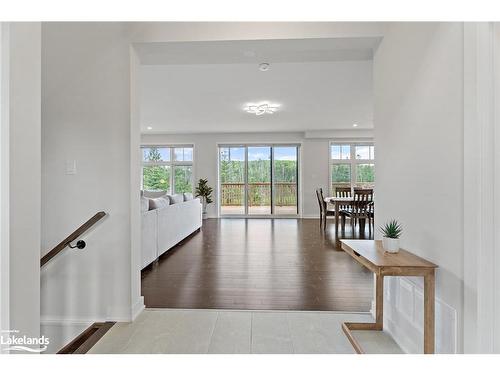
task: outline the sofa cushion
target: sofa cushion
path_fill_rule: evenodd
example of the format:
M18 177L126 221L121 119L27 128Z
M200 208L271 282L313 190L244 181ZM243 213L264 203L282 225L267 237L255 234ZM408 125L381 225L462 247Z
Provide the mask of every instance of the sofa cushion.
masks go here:
M184 201L184 195L182 194L174 194L172 195L168 195L168 196L170 199L170 204L175 204L180 203Z
M184 201L186 201L193 200L194 198L192 193L185 193L183 194L184 196Z
M145 212L149 211L149 205L150 207L149 199L142 196L141 197L141 212Z
M162 196L164 197L149 199L149 209L152 210L162 208L170 205L170 200L168 196Z

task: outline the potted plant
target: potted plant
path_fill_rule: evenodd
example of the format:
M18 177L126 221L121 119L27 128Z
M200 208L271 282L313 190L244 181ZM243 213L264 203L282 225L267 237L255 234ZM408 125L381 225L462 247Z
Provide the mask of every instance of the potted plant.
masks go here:
M213 202L212 197L213 188L208 186L208 180L206 179L200 179L197 186L195 191L195 195L196 197L200 197L202 201L203 213L203 219L207 219L207 205Z
M385 224L380 230L383 235L382 241L383 247L387 252L393 253L397 253L399 250L399 238L402 232L402 227L397 220L393 219Z

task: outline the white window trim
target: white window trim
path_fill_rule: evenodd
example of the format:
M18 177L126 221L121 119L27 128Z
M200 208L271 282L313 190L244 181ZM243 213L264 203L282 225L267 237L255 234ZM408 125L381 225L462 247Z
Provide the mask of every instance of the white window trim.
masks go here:
M374 140L367 141L351 140L340 140L330 141L329 144L328 154L329 160L329 173L328 171L329 179L328 183L329 185L328 190L330 195L333 196L334 192L332 186L332 165L338 165L349 164L351 168L351 180L349 185L346 182L346 186L350 186L351 190L355 187L356 182L357 170L357 165L364 164L376 164L376 158L370 159L355 159L355 146L374 146ZM332 159L331 150L333 145L350 145L350 159Z
M146 166L171 166L170 179L170 191L167 191L167 193L172 194L178 194L175 191L175 177L174 168L177 166L191 166L191 175L190 182L192 189L193 194L194 192L194 177L195 169L194 171L195 153L195 144L167 144L159 145L155 144L153 145L145 144L141 146L141 151L144 148L169 148L170 157L170 161L156 161L158 162L143 161L142 151L141 154L141 190L143 190L143 178L144 174L143 169ZM178 161L174 160L174 148L192 148L192 161Z

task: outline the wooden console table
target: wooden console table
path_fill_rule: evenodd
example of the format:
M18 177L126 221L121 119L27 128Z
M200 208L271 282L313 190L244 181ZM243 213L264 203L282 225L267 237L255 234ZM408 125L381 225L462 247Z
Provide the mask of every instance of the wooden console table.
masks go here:
M384 251L381 241L365 240L341 240L341 246L344 251L349 254L359 263L366 267L376 275L376 316L375 323L363 323L343 322L342 329L358 354L362 354L363 350L353 335L351 331L356 330L372 330L383 331L383 289L384 285L383 280L384 276L420 276L424 277L424 354L430 354L434 353L435 331L435 270L438 266L405 250L401 250L395 254L388 253Z

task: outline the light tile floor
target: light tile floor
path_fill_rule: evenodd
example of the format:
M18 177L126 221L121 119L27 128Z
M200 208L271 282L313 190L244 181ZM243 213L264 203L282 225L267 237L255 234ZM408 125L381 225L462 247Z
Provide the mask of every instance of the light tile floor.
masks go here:
M90 354L105 353L163 353L167 354L208 353L228 354L233 353L264 353L268 354L285 353L355 353L341 329L342 321L356 321L363 322L372 321L370 314L356 313L274 311L193 310L175 309L147 309L132 323L118 323L91 349ZM383 332L357 332L355 334L366 353L403 353L390 336Z

